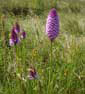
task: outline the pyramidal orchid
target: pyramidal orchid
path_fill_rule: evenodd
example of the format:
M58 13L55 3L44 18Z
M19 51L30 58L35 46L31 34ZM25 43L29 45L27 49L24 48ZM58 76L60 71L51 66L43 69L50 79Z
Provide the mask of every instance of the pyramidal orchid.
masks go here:
M18 43L19 43L18 33L20 32L20 27L18 23L14 25L11 32L11 37L9 41L10 46L13 46L17 44Z
M10 46L13 46L19 43L20 43L21 39L25 39L26 37L26 32L22 31L24 32L22 32L19 24L18 23L17 21L12 28L11 35L9 42Z
M49 39L52 41L58 36L59 32L59 17L56 11L57 10L53 8L53 10L52 8L48 15L46 25L46 34L47 34Z
M51 42L51 51L50 62L52 62L52 44L56 37L58 36L59 32L59 17L57 13L55 8L51 9L48 15L46 23L46 33Z

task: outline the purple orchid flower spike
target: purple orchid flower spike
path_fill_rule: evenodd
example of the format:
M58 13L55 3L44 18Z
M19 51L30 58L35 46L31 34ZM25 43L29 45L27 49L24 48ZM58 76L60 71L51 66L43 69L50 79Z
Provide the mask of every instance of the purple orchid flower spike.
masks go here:
M9 41L10 46L16 45L17 44L21 42L21 39L25 39L26 37L26 32L23 31L25 30L22 31L19 24L17 23L19 22L16 22L12 29L11 33L11 37Z
M59 32L59 17L56 11L57 10L53 8L52 10L51 8L51 11L49 13L46 24L46 34L47 34L49 39L52 41L58 36Z
M20 33L20 28L18 24L15 24L12 29L11 33L11 37L9 41L10 46L16 45L16 44L20 42L20 40L18 36L19 31Z

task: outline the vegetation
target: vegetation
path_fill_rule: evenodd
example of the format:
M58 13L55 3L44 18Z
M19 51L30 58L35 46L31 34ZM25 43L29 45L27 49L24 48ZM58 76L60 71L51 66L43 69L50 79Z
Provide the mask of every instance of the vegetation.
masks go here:
M69 2L66 0L59 0L61 1L55 0L0 0L0 94L85 94L85 54L84 56L85 50L85 21L84 16L85 18L85 12L84 5L85 1L83 0L78 0L77 3L72 3L74 2L73 0L69 0ZM60 21L60 31L59 35L53 43L52 50L52 59L51 56L51 48L50 41L46 35L45 34L45 26L48 13L52 7L55 7L59 15ZM27 35L26 34L26 39L24 40L19 44L12 47L9 46L9 41L11 29L17 18L18 20L20 25L25 31ZM38 75L38 79L31 80L27 77L29 74L28 69L29 71L30 66L32 66L35 68ZM50 61L50 57L52 61L51 63ZM5 16L5 18L2 17Z

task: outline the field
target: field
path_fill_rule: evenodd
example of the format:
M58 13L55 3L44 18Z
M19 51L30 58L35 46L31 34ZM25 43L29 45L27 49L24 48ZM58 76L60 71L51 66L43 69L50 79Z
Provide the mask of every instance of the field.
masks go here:
M69 0L69 3L68 0L54 0L51 4L51 0L20 0L0 0L0 94L85 94L85 7L85 0ZM49 12L51 8L52 8L55 7L57 11L59 16L60 28L59 34L58 36L51 45L51 43L48 37L45 32L46 20ZM11 31L13 24L17 21L18 21L21 27L22 28L23 28L26 33L26 38L23 40L18 44L12 47L9 46L9 40ZM30 70L32 66L35 69L37 74L37 78L30 80L28 76L29 76L29 68Z

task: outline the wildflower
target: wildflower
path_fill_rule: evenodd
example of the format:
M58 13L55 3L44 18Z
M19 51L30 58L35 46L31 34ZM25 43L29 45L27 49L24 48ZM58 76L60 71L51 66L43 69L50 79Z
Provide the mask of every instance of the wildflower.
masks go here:
M21 34L21 39L25 39L26 37L26 32L23 31Z
M11 33L11 37L9 41L10 46L17 45L15 44L19 43L18 33L20 32L19 25L17 24L14 26L13 27Z
M9 41L10 46L13 46L21 42L21 39L24 39L26 36L26 32L23 31L22 33L22 31L19 24L17 23L19 22L16 22L12 29L11 33L11 37Z
M37 73L35 69L35 68L30 67L32 68L28 69L29 73L28 78L31 80L39 78L38 77Z
M58 15L56 11L57 10L53 8L52 10L51 8L51 11L49 13L46 24L46 33L51 41L52 41L58 36L59 30L59 19Z

